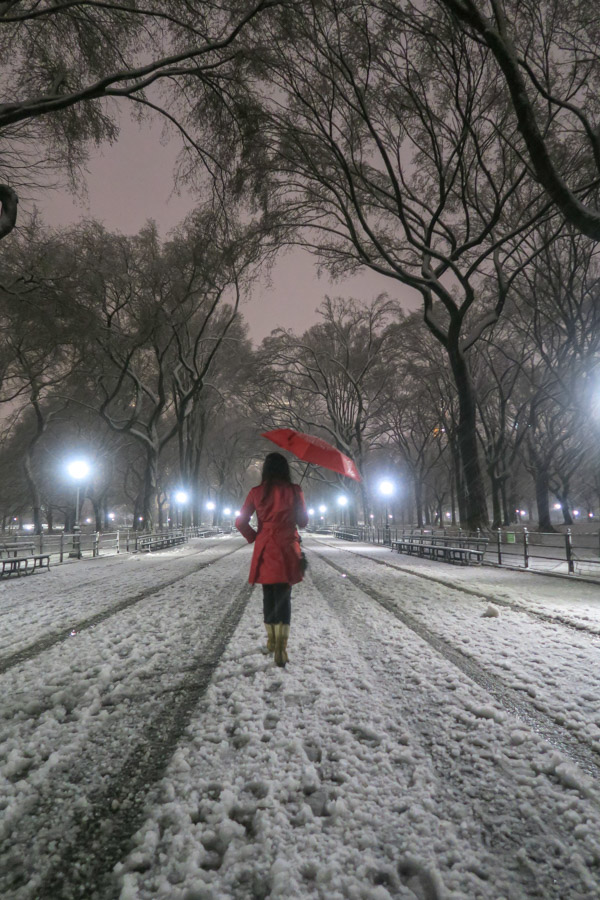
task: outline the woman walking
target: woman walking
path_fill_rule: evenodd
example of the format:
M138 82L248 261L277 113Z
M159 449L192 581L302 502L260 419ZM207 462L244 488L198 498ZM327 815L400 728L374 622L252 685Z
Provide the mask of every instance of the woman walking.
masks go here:
M287 649L291 617L291 587L302 580L300 539L296 526L305 527L309 520L302 491L299 485L292 483L287 459L281 453L273 452L266 456L263 467L261 484L251 489L235 522L236 527L249 543L255 543L248 582L263 585L263 607L268 651L273 653L276 666L284 666L288 660ZM257 513L258 527L256 531L249 524L253 512Z

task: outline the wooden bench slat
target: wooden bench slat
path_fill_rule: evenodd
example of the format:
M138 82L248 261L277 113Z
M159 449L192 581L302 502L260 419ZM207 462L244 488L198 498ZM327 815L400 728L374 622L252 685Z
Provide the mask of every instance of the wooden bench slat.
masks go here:
M30 556L12 557L4 558L0 559L0 565L1 567L0 576L16 574L16 576L32 574L36 569L45 568L49 570L50 564L50 553L46 554L38 554Z
M444 540L440 535L437 540L429 540L436 536L424 535L412 535L399 539L395 539L390 542L391 549L411 555L417 555L423 558L440 559L450 562L463 562L467 564L472 560L482 563L489 538L468 538L464 537L458 538L454 541L440 542ZM466 546L470 544L476 546ZM484 549L479 549L480 545Z

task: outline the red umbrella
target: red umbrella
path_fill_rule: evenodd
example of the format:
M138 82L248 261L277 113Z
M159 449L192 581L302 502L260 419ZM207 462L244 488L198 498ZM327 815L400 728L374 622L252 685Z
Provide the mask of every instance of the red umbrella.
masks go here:
M357 481L362 480L353 461L347 456L330 444L318 437L285 428L262 433L262 436L268 439L280 447L290 452L300 459L309 463L313 463L351 478Z

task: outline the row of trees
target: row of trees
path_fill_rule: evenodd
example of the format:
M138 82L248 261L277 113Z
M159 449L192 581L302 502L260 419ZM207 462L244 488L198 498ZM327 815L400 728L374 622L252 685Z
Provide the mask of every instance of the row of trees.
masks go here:
M256 348L251 347L239 304L271 254L272 244L252 228L235 227L208 213L194 215L164 243L150 222L136 237L115 236L94 223L57 233L36 225L12 242L4 262L15 283L27 271L27 286L17 293L2 292L2 368L0 390L8 415L1 446L6 477L0 492L0 506L6 522L30 510L36 531L58 519L72 524L73 490L64 475L65 460L78 451L94 459L94 475L86 490L95 507L97 528L105 528L109 510L126 505L145 528L164 527L171 495L182 486L192 493L196 522L208 497L219 507L238 505L250 484L255 482L266 447L260 431L286 426L321 435L354 459L364 479L358 486L318 470L309 475L306 492L316 498L334 487L355 492L351 515L369 522L376 499L375 483L385 474L398 474L406 516L418 524L445 520L444 510L452 509L452 521L468 522L467 494L461 462L460 403L451 368L418 314L406 316L398 304L383 295L369 302L328 297L319 309L319 321L303 335L277 329ZM596 375L600 356L600 270L591 240L565 232L547 245L516 281L505 315L469 351L469 371L477 406L477 452L485 472L485 498L494 528L512 522L524 498L535 496L540 529L551 529L550 507L558 501L568 524L573 503L591 511L600 505L600 393Z
M494 522L508 514L507 484L518 459L534 476L540 519L546 522L545 496L566 496L586 457L592 470L598 461L588 437L598 366L594 246L600 234L599 58L595 2L582 0L567 8L550 0L535 4L513 0L292 0L169 4L87 3L65 2L2 5L0 12L0 42L15 65L3 72L5 104L0 107L0 135L5 143L0 237L10 234L16 222L16 190L54 165L75 174L89 142L116 136L113 103L127 101L143 112L159 112L185 139L179 176L204 193L205 227L196 247L223 233L235 272L224 285L189 289L173 275L173 291L166 300L161 283L141 316L120 299L133 270L126 266L116 301L103 299L88 276L97 266L81 272L82 292L76 290L74 261L31 284L30 260L3 269L4 294L17 304L53 283L49 330L71 329L77 315L77 334L100 334L91 350L66 338L56 360L56 374L41 379L42 393L73 364L74 378L80 353L92 363L94 375L84 383L109 430L144 447L144 512L155 496L160 457L177 437L180 476L199 472L190 429L200 434L201 399L213 358L204 345L222 325L220 348L234 326L237 299L223 300L262 258L284 243L303 242L336 274L364 265L403 285L421 294L425 328L414 336L425 356L415 367L434 396L443 384L445 397L435 427L463 525L488 527L488 477ZM264 377L275 370L285 390L309 397L312 368L304 372L295 344L275 335ZM365 464L377 414L363 403L355 426L335 424L336 440ZM374 332L382 343L378 351L398 358L407 324L379 322ZM201 298L215 305L199 343L183 335ZM9 352L5 366L13 394L21 391ZM149 348L147 334L154 319L165 328ZM38 397L30 401L39 431L44 425ZM394 385L394 402L401 403L407 378ZM202 345L202 364L189 363L188 340L193 354ZM175 421L164 432L160 429L171 403ZM212 247L197 251L210 269ZM147 367L156 369L151 388L145 387ZM326 402L326 422L341 412ZM374 395L372 410L384 403L384 390ZM174 365L182 380L176 389L170 374ZM388 418L376 440L393 430ZM253 249L246 260L246 230ZM28 486L35 491L31 460Z

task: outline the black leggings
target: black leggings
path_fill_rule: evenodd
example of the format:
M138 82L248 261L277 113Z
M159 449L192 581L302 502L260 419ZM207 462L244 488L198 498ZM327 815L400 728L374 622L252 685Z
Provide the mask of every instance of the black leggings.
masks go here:
M263 584L263 600L264 622L267 624L273 624L282 623L290 626L291 616L291 585L287 583L276 583L274 584Z

